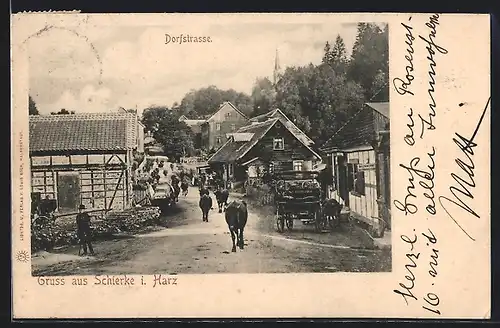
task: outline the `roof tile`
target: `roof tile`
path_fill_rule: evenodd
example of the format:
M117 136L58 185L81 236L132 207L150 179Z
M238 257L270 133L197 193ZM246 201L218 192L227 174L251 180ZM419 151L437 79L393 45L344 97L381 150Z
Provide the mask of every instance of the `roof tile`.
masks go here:
M111 150L124 150L134 148L135 146L137 134L137 118L135 114L115 113L105 113L101 114L74 114L42 116L30 116L29 128L30 152L57 151L82 151Z

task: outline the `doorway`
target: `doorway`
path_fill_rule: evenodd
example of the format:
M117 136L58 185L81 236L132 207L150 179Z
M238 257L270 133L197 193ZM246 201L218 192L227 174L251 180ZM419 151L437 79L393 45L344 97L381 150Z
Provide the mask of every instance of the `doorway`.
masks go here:
M78 172L58 172L57 177L57 187L59 210L62 211L76 211L80 202L80 181Z
M346 156L344 155L337 156L338 179L338 185L339 195L344 202L345 206L349 207L349 197L348 174L347 169Z

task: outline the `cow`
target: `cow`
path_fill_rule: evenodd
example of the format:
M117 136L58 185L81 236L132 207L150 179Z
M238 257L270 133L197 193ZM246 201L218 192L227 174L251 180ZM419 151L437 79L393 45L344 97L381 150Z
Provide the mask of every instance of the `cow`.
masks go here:
M189 183L185 181L182 181L181 183L181 187L184 198L185 197L187 196L189 188Z
M199 193L200 197L204 195L204 194L209 195L209 191L208 189L204 187L200 187L199 189Z
M234 200L227 205L225 213L225 217L229 230L231 234L232 244L232 252L236 252L236 245L238 245L240 249L244 249L244 229L247 222L248 214L247 205L245 201Z
M203 222L208 222L208 216L209 212L212 207L212 199L209 195L208 193L203 193L205 194L201 195L199 202L199 206L202 211L202 218Z
M227 189L220 187L219 188L215 193L216 198L218 205L219 213L221 213L226 210L225 209L227 206L228 202L229 192Z
M334 226L338 226L340 222L340 218L342 207L342 206L337 200L333 199L326 199L323 203L322 208L322 212L323 218L325 222L329 222L332 227Z

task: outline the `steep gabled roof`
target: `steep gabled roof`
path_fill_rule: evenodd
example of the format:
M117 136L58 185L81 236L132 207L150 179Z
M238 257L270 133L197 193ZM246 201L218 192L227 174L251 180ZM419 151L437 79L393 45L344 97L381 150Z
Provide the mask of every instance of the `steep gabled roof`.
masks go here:
M184 123L190 127L191 127L203 124L206 121L204 120L188 119L187 119L183 121Z
M208 160L207 162L210 163L227 162L234 161L238 155L237 151L247 142L243 141L236 141L231 138L229 138Z
M29 117L29 146L30 152L71 151L127 150L135 148L137 139L137 116L133 113L127 113L120 112L116 113L105 113L53 115L33 115Z
M325 152L352 148L364 146L371 146L376 137L376 129L374 117L374 112L377 112L389 120L389 105L388 101L383 103L367 103L357 112L329 139L325 143L320 149Z
M277 108L268 112L251 118L250 121L253 122L262 122L274 118L280 118L281 122L285 125L291 130L295 130L295 135L300 138L302 142L310 146L314 145L314 141L305 133L294 124L279 108Z
M235 141L233 137L227 140L227 142L209 159L208 163L236 161L240 159L248 153L268 132L278 121L300 142L317 158L321 160L321 156L312 149L301 139L297 133L288 126L282 122L280 118L274 118L261 122L254 122L237 130L237 134L252 134L251 140L245 141Z
M223 107L227 105L231 107L237 112L241 115L246 119L248 119L248 117L234 105L230 102L229 101L225 101L220 105L218 110L207 119L206 118L206 122L208 122L212 120L216 115L217 113L223 109Z
M232 137L234 141L250 141L254 134L253 133L249 133L241 132L240 133L236 132L237 133L228 133L225 135L229 138L230 137Z
M377 111L379 113L387 118L390 118L390 109L389 102L369 102L371 103L366 103L366 105Z

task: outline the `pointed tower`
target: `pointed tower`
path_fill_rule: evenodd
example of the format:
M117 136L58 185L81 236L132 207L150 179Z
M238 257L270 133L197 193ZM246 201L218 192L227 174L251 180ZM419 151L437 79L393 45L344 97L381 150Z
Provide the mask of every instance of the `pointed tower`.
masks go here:
M276 87L276 85L279 79L279 76L281 69L279 61L278 49L276 49L275 62L273 76L273 83Z

